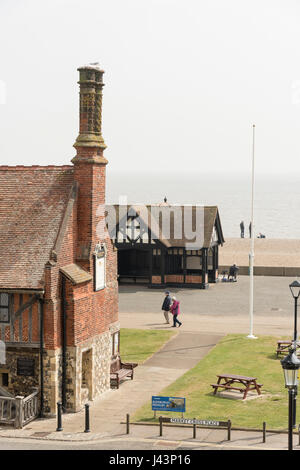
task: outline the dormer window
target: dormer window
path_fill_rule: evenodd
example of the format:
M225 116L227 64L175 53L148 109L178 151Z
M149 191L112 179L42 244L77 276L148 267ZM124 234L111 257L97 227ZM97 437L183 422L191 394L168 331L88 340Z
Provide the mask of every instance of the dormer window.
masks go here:
M10 319L9 318L9 294L7 293L0 293L0 323L9 323Z

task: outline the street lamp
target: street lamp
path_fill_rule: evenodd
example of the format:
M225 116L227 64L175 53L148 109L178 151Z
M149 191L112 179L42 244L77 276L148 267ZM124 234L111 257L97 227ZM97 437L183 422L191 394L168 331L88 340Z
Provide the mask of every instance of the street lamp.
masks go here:
M291 292L294 299L294 328L293 347L294 351L296 354L297 346L297 314L297 304L300 293L300 284L297 279L289 285L290 289ZM294 392L294 396L293 417L293 426L295 429L296 425L296 403L298 391L296 385Z
M300 293L300 283L296 280L289 285L292 295L294 299L294 343L295 341L294 347L296 350L297 332L297 304Z
M289 398L289 407L288 430L288 450L293 450L293 424L294 418L295 396L295 392L297 388L298 380L298 370L300 366L300 361L299 361L293 348L289 348L289 353L281 362L284 374L285 384L286 388L288 388Z

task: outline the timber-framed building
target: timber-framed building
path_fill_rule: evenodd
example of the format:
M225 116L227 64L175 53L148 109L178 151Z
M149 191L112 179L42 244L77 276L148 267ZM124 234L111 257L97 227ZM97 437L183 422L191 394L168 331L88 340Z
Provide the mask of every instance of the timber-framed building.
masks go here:
M149 205L106 205L108 227L111 238L118 250L118 277L120 283L146 284L150 287L164 287L168 286L191 287L206 289L210 283L215 283L218 278L218 265L219 247L224 241L220 218L217 206L183 205L171 205L166 202L161 204Z

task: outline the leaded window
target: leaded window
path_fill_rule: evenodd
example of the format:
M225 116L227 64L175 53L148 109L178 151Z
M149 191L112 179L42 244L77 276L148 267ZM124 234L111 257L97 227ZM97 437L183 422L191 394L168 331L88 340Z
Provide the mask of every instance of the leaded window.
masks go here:
M0 293L0 323L9 323L9 294L7 293Z

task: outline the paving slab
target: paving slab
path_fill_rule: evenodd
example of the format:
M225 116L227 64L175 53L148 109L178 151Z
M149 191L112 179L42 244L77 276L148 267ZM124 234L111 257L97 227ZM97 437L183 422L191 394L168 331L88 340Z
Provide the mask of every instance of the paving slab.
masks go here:
M126 419L126 414L131 414L146 402L150 402L152 395L157 395L167 386L173 382L201 360L207 353L219 340L222 336L190 333L184 332L173 337L165 346L142 365L135 368L133 380L127 379L122 383L119 389L109 390L96 400L90 403L90 420L92 433L84 433L84 410L77 413L63 414L63 432L56 432L56 419L38 419L32 422L23 430L9 430L2 427L0 431L0 436L7 436L11 433L16 437L28 436L29 431L31 437L43 438L41 434L39 436L35 433L55 433L43 437L47 439L69 439L78 440L85 439L89 440L96 439L100 436L112 436L124 433L124 425L119 424Z

